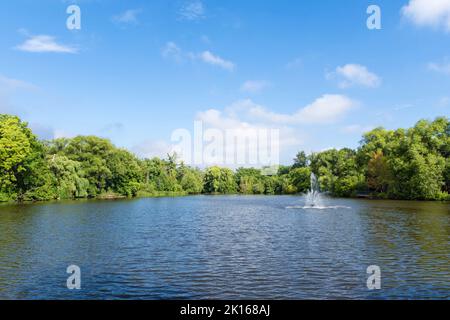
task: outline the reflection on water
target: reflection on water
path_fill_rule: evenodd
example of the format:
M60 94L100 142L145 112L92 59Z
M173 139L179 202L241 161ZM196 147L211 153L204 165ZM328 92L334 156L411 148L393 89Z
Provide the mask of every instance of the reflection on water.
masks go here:
M303 209L297 206L303 203L301 198L285 196L278 197L201 196L197 197L146 199L111 201L88 201L0 206L0 298L34 299L38 298L75 299L171 299L198 298L245 299L362 298L366 299L409 298L450 298L450 260L449 256L450 228L450 207L448 203L379 201L324 199L323 210ZM73 264L80 266L82 275L82 291L69 291L66 287L66 267ZM380 265L382 274L382 291L369 291L366 286L368 265Z
M345 206L335 206L329 205L331 206L289 206L285 208L288 209L294 209L311 210L321 210L340 209L351 209L351 207Z

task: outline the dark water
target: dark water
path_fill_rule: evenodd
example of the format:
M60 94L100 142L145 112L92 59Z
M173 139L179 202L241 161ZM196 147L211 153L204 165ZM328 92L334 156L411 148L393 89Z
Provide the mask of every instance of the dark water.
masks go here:
M303 199L298 197L242 197L236 196L200 197L147 199L112 201L96 201L0 206L0 298L7 299L82 299L205 299L304 299L361 298L365 299L450 298L450 205L446 203L379 201L328 199L324 204L338 207L320 210L307 210L287 207L303 206ZM366 270L369 265L378 265L381 269L382 290L369 291L366 284L367 278ZM66 267L74 264L81 268L81 290L68 290L66 286Z

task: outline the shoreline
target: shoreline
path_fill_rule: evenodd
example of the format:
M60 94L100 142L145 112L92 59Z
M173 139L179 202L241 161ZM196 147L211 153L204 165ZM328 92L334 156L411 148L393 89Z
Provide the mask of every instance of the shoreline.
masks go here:
M257 197L283 197L288 196L301 198L307 195L305 194L248 194L236 193L222 194L218 193L212 194L202 193L198 194L176 193L162 193L158 194L144 194L133 197L129 197L121 195L107 194L96 197L86 198L59 199L43 200L12 201L0 202L0 206L5 205L41 204L52 203L61 203L67 201L78 202L101 201L132 200L142 199L163 198L199 197L198 196L214 197L237 196L248 197L252 196ZM372 202L379 201L400 201L421 203L421 202L444 203L450 204L450 200L422 200L400 199L394 199L370 196L366 196L362 197L357 195L352 197L335 197L331 195L324 195L327 197L333 199L367 200Z

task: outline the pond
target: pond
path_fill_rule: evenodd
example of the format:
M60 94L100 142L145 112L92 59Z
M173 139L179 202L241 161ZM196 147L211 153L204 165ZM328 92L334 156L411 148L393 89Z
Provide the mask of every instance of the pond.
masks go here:
M194 196L175 198L145 198L130 200L102 201L78 201L0 206L0 298L5 299L343 299L354 298L363 299L450 298L450 204L435 202L381 201L324 198L321 208L303 208L305 198L296 196ZM65 271L69 265L78 265L81 271L81 290L69 290L65 284L70 275ZM369 290L367 286L367 268L373 265L379 266L381 271L381 290Z

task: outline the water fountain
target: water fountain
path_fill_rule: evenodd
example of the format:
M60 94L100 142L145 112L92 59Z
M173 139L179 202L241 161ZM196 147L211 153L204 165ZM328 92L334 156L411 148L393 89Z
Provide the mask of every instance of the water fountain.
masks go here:
M321 205L320 184L315 174L311 172L310 183L311 184L310 191L307 193L306 198L305 207L309 207L313 208L322 206Z
M314 173L311 173L310 180L311 187L309 191L305 197L305 202L304 206L289 206L285 209L297 209L308 210L308 211L312 209L317 210L344 209L351 209L351 207L339 205L326 205L330 200L324 200L320 191L320 185L319 181L317 177Z

